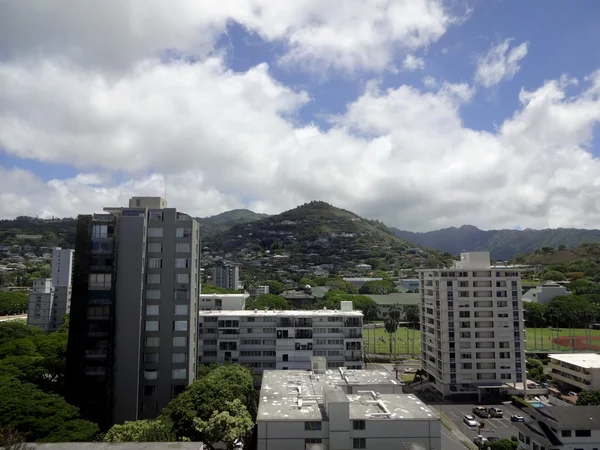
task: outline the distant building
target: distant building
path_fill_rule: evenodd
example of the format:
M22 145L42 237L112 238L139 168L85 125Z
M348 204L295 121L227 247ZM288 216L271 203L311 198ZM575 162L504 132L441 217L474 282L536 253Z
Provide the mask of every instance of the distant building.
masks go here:
M373 269L372 268L372 266L368 264L359 264L355 266L357 270L361 271L365 271Z
M401 279L399 282L400 285L413 292L417 292L416 291L419 287L419 280L417 279Z
M269 286L257 286L255 290L255 297L259 297L260 295L264 295L269 294Z
M570 389L578 391L583 390L600 389L600 355L595 353L567 353L563 354L552 354L548 355L550 361L548 367L550 371L548 374L550 378Z
M20 234L19 234L17 234L16 237L17 239L26 240L39 240L44 236L40 235Z
M199 305L199 310L213 310L217 311L226 310L244 310L246 301L250 294L200 294Z
M212 270L212 280L213 284L219 287L223 288L232 289L236 290L239 289L239 285L240 269L239 265L226 264L226 265L214 267Z
M535 302L543 304L547 304L553 299L558 296L562 296L571 295L571 292L569 291L563 286L553 281L549 281L529 290L521 297L524 302Z
M325 358L313 358L313 371L266 371L263 375L257 418L257 450L279 449L300 450L315 448L335 450L360 449L390 449L441 450L441 424L439 415L423 404L416 396L403 394L401 386L386 372L377 371L327 370L317 369L325 364Z
M54 297L54 289L52 285L52 279L48 278L38 278L33 280L32 290L29 293L28 303L27 324L30 326L36 326L42 328L44 331L49 332L51 327L52 312L52 308Z
M363 368L362 351L362 336L363 314L359 311L353 311L351 302L342 302L341 310L269 311L260 310L250 311L200 311L198 337L199 363L222 363L228 360L251 367L256 372L261 374L264 369L295 370L311 370L311 356L326 356L328 368L344 367L358 369Z
M370 278L368 277L346 277L348 278L343 278L343 280L350 283L356 287L358 289L360 289L365 283L373 281L380 281L383 279L379 277Z
M279 295L290 302L293 308L298 309L304 309L311 308L315 301L315 297L311 293L311 289L309 288L302 291L294 290L289 290L283 292Z
M391 293L389 294L370 294L369 297L373 299L378 306L378 319L384 319L388 314L391 307L396 306L401 308L405 306L414 306L418 307L420 303L420 298L418 293ZM403 316L401 320L404 320Z
M73 259L74 250L70 249L63 249L59 247L53 249L52 254L52 282L55 287L60 286L71 286Z
M550 407L527 408L529 416L525 422L517 422L513 424L518 431L519 449L528 450L554 449L575 450L593 450L600 447L600 406L548 406Z

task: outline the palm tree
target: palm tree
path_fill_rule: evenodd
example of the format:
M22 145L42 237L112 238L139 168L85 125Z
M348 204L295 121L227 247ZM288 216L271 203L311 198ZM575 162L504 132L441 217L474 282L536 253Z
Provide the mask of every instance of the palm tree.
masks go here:
M363 311L364 316L367 321L372 323L373 327L373 353L376 353L376 330L374 322L379 315L379 306L374 303L368 303L365 307ZM369 336L367 336L369 341L371 340ZM369 328L367 328L367 333L369 332Z
M389 317L396 321L397 324L399 324L403 314L402 308L398 305L392 305L389 309L388 313ZM394 355L398 354L397 353L397 332L394 332Z
M404 305L403 310L407 321L411 325L412 331L412 351L413 357L415 354L415 325L420 322L420 313L419 306L415 305Z
M384 326L386 331L390 336L389 347L390 353L390 357L392 354L392 336L396 333L398 326L398 322L394 319L388 315L385 319L384 322Z

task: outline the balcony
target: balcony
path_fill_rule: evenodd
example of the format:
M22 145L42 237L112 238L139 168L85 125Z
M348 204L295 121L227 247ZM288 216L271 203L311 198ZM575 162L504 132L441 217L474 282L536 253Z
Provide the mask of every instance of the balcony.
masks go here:
M583 390L590 390L592 387L589 381L580 380L573 377L569 376L569 374L563 373L558 372L553 369L549 374L552 379L563 382L569 385L577 387Z

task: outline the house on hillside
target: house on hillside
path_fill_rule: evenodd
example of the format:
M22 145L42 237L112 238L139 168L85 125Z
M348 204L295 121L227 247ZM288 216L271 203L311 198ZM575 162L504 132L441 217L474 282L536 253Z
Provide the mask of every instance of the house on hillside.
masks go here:
M529 290L521 297L524 302L536 302L542 304L548 304L553 299L558 296L572 295L570 291L569 291L563 286L553 281L548 281L543 284Z
M361 271L367 271L372 269L372 266L368 264L364 264L358 264L354 267L358 270Z

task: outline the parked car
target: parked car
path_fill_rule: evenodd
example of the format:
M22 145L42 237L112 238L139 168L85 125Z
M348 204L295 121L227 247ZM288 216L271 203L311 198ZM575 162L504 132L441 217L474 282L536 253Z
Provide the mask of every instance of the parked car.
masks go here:
M416 373L417 371L417 369L415 368L405 368L404 371L406 373Z
M512 415L510 419L513 422L524 422L525 420L523 416L517 415Z
M468 426L472 427L476 427L477 426L477 422L472 415L464 415L463 420L464 423Z
M575 392L571 391L567 393L569 394L567 395L572 396L577 396L579 395Z
M488 418L489 416L488 409L484 407L478 406L477 406L473 408L472 412L476 415L482 418Z
M479 447L483 447L483 446L488 440L487 438L482 436L483 435L477 435L473 440L474 443Z
M501 418L503 417L503 413L502 409L494 407L490 407L488 411L489 411L489 415L494 418Z

